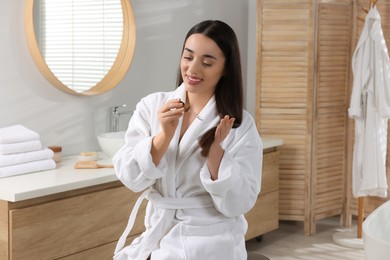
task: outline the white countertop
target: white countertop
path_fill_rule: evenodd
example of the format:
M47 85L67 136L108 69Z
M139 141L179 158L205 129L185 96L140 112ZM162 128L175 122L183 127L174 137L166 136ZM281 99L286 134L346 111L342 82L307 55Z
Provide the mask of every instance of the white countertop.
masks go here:
M0 179L0 200L15 202L53 194L92 186L112 182L118 180L116 176L113 168L85 169L74 169L74 165L77 160L77 156L71 156L67 157L63 157L56 169L45 171L26 174L10 177ZM263 138L263 148L265 149L282 145L283 143L282 139L277 139ZM105 158L99 161L99 163L104 164L110 164L110 159Z
M58 164L56 169L19 175L0 179L0 200L15 202L39 197L87 187L112 182L118 180L116 176L113 168L85 169L74 169L74 165L78 160L77 156L71 156L67 157L63 157L61 162ZM98 161L102 164L110 164L110 160L108 158Z
M283 141L282 139L274 138L264 138L262 139L263 143L263 149L265 149L279 146L283 145Z

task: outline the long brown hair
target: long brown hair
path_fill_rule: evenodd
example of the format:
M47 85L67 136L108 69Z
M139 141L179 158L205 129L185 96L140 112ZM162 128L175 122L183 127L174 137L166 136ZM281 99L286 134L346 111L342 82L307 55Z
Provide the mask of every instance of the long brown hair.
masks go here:
M236 128L240 126L242 122L243 104L243 97L242 74L239 47L236 35L232 28L224 22L216 20L207 20L197 24L190 29L185 38L182 51L183 53L186 40L193 34L202 34L213 40L218 46L224 54L225 60L224 74L220 79L216 86L215 93L216 106L218 114L222 119L225 115L236 118L232 128ZM208 155L211 144L213 143L217 126L214 126L203 134L199 139L200 148L202 148L201 155L206 157ZM177 87L181 85L183 82L180 66L179 67L177 78Z

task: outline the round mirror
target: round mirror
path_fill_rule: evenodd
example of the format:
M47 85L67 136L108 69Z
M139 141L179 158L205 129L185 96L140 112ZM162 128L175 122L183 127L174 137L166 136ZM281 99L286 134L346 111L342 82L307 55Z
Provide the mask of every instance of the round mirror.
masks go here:
M122 80L130 66L135 46L135 24L133 12L129 0L26 0L25 31L30 52L37 66L49 82L61 90L74 95L95 95L103 93L112 89Z

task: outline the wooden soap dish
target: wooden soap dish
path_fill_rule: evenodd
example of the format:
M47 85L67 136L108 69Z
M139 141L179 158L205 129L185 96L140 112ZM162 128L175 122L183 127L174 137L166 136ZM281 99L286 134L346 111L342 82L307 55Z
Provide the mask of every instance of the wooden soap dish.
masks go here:
M74 168L77 169L89 169L106 168L113 168L113 165L104 165L100 164L95 161L79 161L75 164Z

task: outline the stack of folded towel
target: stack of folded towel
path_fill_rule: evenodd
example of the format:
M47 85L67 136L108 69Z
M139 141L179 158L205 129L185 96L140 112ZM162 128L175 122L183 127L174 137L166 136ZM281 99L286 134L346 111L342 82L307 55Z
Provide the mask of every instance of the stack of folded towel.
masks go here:
M42 147L39 134L21 125L14 125L0 129L0 178L17 175L33 172L54 169L56 165L53 159L53 151L47 148Z

